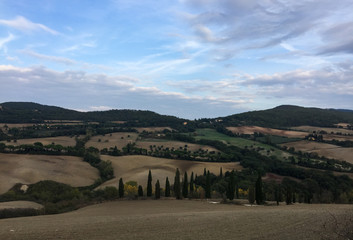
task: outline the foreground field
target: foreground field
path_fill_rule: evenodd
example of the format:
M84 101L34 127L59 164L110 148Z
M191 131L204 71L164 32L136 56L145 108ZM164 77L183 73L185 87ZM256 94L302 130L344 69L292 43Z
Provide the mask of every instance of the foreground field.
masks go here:
M338 235L333 234L334 229L331 224L335 217L343 227L345 215L353 213L350 205L307 205L301 204L289 206L284 205L278 206L262 206L250 207L235 205L212 204L205 201L175 200L143 200L139 201L122 201L110 202L87 207L74 212L57 215L52 215L0 220L0 239L25 239L29 240L40 239L86 239L98 239L102 240L121 239L219 239L337 239ZM329 224L326 229L322 226L325 222Z
M287 146L288 148L293 147L296 151L309 152L315 152L320 156L324 156L328 158L333 158L337 160L346 161L353 164L353 148L345 148L330 144L314 142L312 141L297 141L299 142L294 142L282 144L282 146Z
M74 186L86 186L94 183L95 180L99 177L98 170L92 167L88 163L83 162L81 158L69 156L58 156L36 155L3 154L0 153L0 195L11 188L14 184L19 183L28 184L35 183L42 180L52 180Z
M203 174L204 168L216 174L220 172L220 167L222 167L223 171L240 170L243 168L237 163L213 163L193 161L179 160L159 158L147 156L129 156L115 157L103 155L100 157L105 161L110 160L113 166L116 178L110 180L102 185L102 187L107 186L113 186L117 187L119 178L123 178L124 182L132 180L137 182L144 187L147 183L148 171L151 170L152 174L153 184L158 178L160 181L163 188L164 186L166 176L173 184L176 168L179 168L182 175L186 170L190 175L192 171L198 175Z

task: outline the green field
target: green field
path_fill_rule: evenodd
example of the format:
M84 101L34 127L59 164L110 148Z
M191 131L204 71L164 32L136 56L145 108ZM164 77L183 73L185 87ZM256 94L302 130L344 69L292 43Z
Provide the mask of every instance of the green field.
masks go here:
M217 140L225 143L226 144L236 146L240 148L257 149L258 149L259 153L260 153L267 156L275 156L279 159L285 160L284 159L292 155L288 153L266 144L238 137L231 137L224 134L218 132L214 129L197 129L196 132L197 135L195 137L197 140L202 139Z

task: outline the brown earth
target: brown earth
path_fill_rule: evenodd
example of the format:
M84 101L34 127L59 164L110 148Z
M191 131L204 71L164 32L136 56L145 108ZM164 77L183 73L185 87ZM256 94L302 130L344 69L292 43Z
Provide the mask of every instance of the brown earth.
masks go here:
M167 148L167 147L171 149L171 148L178 149L182 146L183 150L186 144L187 146L188 151L193 151L191 152L197 151L200 149L204 150L219 152L218 150L210 146L195 144L177 141L162 141L146 140L143 141L137 141L136 144L137 147L142 148L149 150L151 145L153 146L154 144L157 148L159 146L163 146L163 148Z
M28 208L39 209L43 208L43 205L34 202L28 201L12 201L10 202L0 202L0 210L3 209L21 208Z
M173 129L169 127L142 127L138 128L134 128L140 133L144 131L149 132L161 132L166 129L170 131L174 130Z
M348 224L347 218L352 216L352 205L337 205L331 204L327 205L303 204L272 206L251 206L216 204L205 201L181 200L139 200L137 201L118 201L99 204L83 208L73 212L63 214L7 219L0 220L0 239L13 240L33 240L42 239L51 240L55 239L80 240L113 240L146 239L150 240L159 239L203 239L207 240L216 239L256 239L283 240L308 239L312 240L325 239L339 239L337 234L332 233L336 230L334 223L335 218L339 227Z
M11 141L12 142L2 141L1 142L6 144L7 145L11 145L18 146L24 144L33 144L36 142L40 142L44 145L48 145L53 143L58 144L64 146L75 146L76 142L74 137L61 136L59 137L55 137L41 138L21 139L20 139L15 142Z
M86 186L94 183L94 182L99 176L98 170L92 167L87 163L78 157L66 156L31 155L17 154L4 154L0 153L0 194L4 193L17 183L30 184L43 180L52 180L74 186Z
M151 170L152 176L153 184L159 179L163 188L167 176L171 184L173 184L175 175L176 167L181 171L181 180L185 171L187 171L189 178L192 171L198 175L203 174L204 168L215 174L219 174L220 167L222 167L223 172L234 170L240 170L243 168L237 163L213 163L194 161L168 159L137 155L116 157L104 155L100 158L105 161L110 160L114 168L115 178L104 183L101 187L110 186L118 187L118 180L122 177L124 182L131 181L136 181L144 187L147 183L148 171Z
M295 148L295 151L310 152L314 152L318 153L319 156L324 156L328 158L333 158L337 160L345 161L349 162L353 164L353 148L345 148L330 144L329 144L310 141L303 140L305 141L300 141L288 143L281 144L281 146L287 146L288 148L291 147Z
M336 133L338 132L344 134L353 134L353 130L346 129L340 128L326 128L322 127L304 126L301 126L297 127L292 127L292 129L300 131L311 132L315 131L318 132L322 130L327 132L328 133L332 133L330 132Z
M270 128L266 128L257 126L243 126L239 127L228 127L226 128L234 133L245 134L254 134L254 132L262 133L268 135L273 135L282 136L290 138L304 138L309 133L298 131L282 130Z
M95 136L90 139L86 144L86 147L94 147L100 149L100 150L105 148L109 149L111 147L115 148L113 147L117 146L117 148L121 150L124 147L129 143L134 143L137 139L138 135L137 133L127 132L120 132L116 133L112 133L110 137L110 134L105 134L105 136L101 135Z

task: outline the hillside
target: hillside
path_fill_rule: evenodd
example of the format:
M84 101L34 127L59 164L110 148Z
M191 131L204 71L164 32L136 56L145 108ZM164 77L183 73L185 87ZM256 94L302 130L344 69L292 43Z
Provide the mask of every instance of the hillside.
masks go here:
M328 126L328 127L338 123L348 123L353 126L353 111L346 111L331 109L309 108L287 105L282 105L272 109L257 111L248 112L239 114L236 114L218 119L222 119L224 124L229 125L253 125L265 127L291 127L305 125L325 127Z
M116 110L102 111L82 112L65 109L60 107L43 105L29 102L7 102L0 104L0 122L5 123L40 123L45 121L43 120L68 120L91 121L101 122L112 121L128 121L134 123L133 125L140 126L167 126L181 123L186 120L177 118L177 117L161 115L150 111L134 110Z

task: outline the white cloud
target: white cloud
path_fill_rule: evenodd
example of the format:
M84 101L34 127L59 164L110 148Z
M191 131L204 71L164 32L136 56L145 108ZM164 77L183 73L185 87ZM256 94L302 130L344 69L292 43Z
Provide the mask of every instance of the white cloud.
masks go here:
M67 65L72 65L77 63L76 61L63 57L51 56L38 53L31 50L23 50L20 52L29 56L44 60L49 61L60 63Z
M37 31L44 31L49 33L53 35L57 35L60 34L56 31L42 24L38 23L31 22L31 21L27 19L22 16L17 16L17 17L11 20L8 20L0 19L0 25L8 26L9 27L14 28L23 32L29 33Z
M10 42L14 40L15 38L16 37L12 34L10 32L8 36L4 38L0 38L0 49L6 48L5 47L5 45Z

